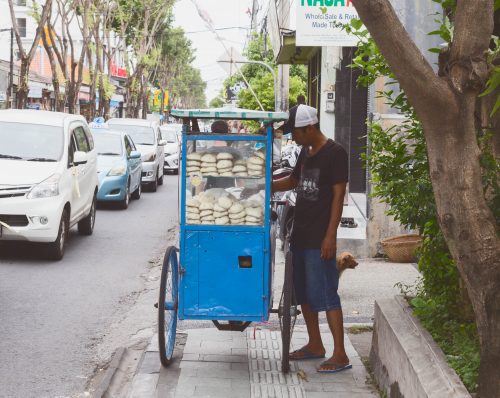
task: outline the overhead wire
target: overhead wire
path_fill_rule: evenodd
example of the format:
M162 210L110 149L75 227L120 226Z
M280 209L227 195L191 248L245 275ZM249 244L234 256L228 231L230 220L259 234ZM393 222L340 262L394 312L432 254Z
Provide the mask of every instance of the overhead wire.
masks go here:
M200 8L196 0L191 0L195 6L201 19L204 21L207 26L214 34L219 42L221 43L228 56L231 57L231 53L218 33L213 26L213 23L208 13ZM240 67L235 62L234 64L237 71L240 75L257 102L262 111L264 111L264 107L257 96L255 92L244 75L241 71Z

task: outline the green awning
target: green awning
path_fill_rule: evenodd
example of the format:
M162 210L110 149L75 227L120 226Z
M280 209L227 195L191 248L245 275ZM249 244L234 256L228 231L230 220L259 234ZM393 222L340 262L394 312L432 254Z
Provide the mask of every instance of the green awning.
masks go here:
M189 118L212 119L226 119L233 120L237 119L242 120L257 120L265 122L268 121L282 121L288 119L288 112L282 112L260 111L243 109L232 107L225 107L223 108L199 109L173 109L170 114L173 116L181 118L185 117Z
M283 43L276 60L277 64L308 64L309 61L319 49L319 47L297 47L295 33L289 33L287 34L283 34Z

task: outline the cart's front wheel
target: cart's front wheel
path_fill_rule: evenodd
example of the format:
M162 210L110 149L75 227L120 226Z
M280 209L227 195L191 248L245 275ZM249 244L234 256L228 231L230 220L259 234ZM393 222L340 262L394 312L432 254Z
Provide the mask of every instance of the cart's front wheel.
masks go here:
M295 324L297 313L297 308L294 295L293 282L293 278L292 255L291 251L287 251L285 259L285 271L283 289L278 312L282 338L282 371L287 374L290 370L289 359L290 345L292 333Z
M166 367L171 364L174 349L176 332L178 301L178 282L179 268L178 249L170 245L165 254L163 264L161 277L159 298L158 307L158 326L159 346L160 358L162 365Z

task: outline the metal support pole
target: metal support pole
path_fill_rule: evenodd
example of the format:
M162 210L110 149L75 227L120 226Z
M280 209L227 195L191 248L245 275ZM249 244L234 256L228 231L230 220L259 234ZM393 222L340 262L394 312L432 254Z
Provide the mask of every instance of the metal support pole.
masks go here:
M9 87L9 102L10 102L9 106L12 110L14 102L13 85L14 77L13 79L14 69L14 49L13 51L14 43L14 29L10 28L11 49L10 50L10 66Z

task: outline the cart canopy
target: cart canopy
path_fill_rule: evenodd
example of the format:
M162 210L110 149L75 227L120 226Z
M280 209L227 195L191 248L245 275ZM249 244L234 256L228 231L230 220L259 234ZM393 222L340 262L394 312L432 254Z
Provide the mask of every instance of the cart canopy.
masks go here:
M242 109L234 107L225 107L221 108L199 109L173 109L170 114L175 117L182 118L213 119L244 120L257 120L263 122L285 121L289 117L287 112L281 112L259 111L246 109Z

